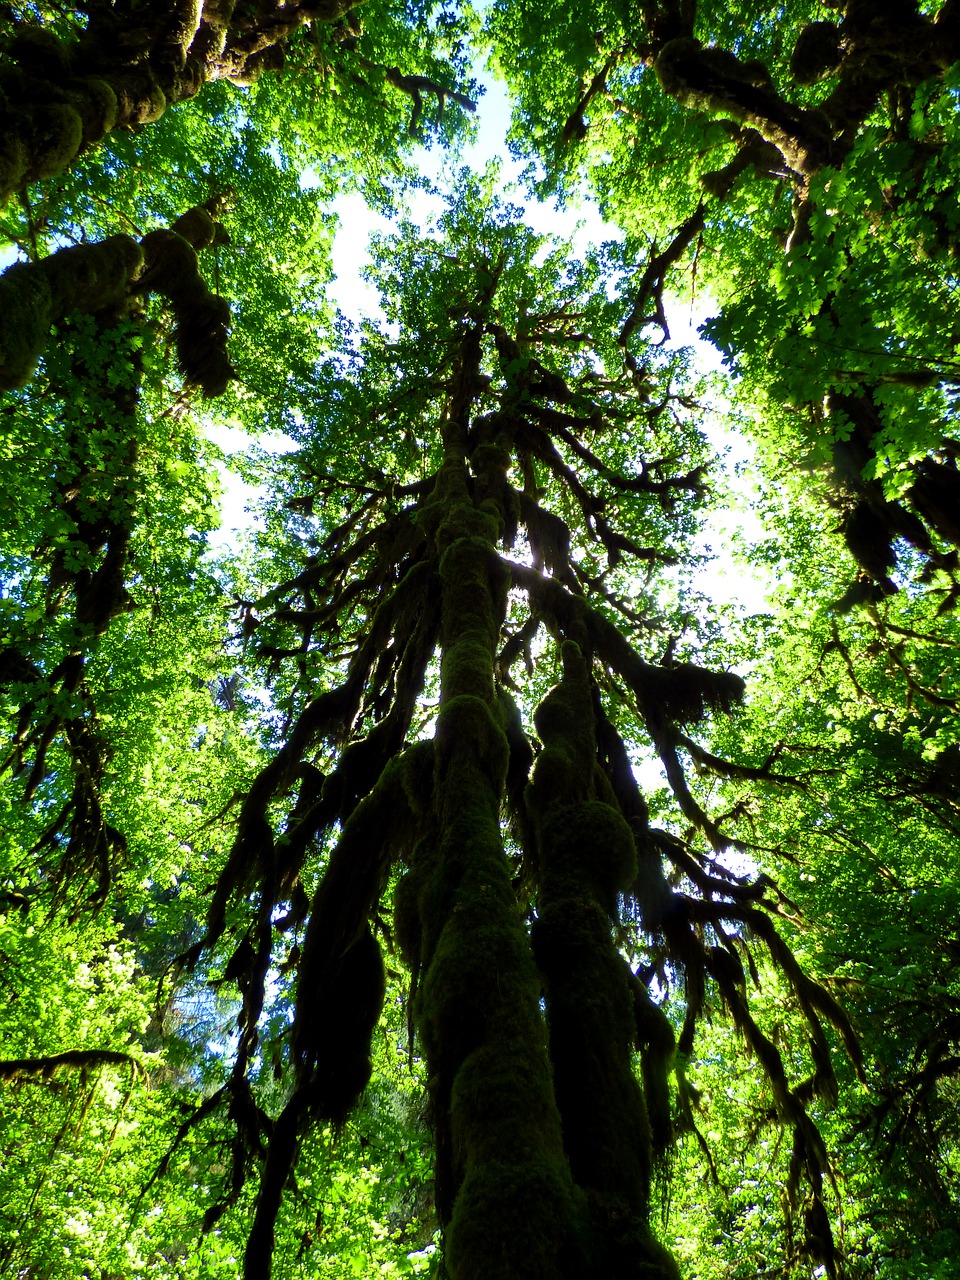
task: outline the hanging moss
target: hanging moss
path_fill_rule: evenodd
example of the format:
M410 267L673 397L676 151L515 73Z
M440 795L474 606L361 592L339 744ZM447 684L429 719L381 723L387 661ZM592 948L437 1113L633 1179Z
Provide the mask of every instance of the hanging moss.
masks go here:
M645 984L632 974L631 981L637 1037L641 1052L643 1086L651 1132L652 1151L655 1160L663 1160L674 1141L674 1129L671 1116L670 1080L675 1060L676 1040L673 1027L662 1008L652 1000Z
M5 389L22 386L29 380L49 333L54 313L52 288L46 274L34 269L34 264L14 264L0 276L0 384Z
M371 1040L382 1010L385 993L385 974L380 948L368 926L342 956L321 986L307 993L298 988L298 1019L309 1019L315 1065L303 1089L312 1116L342 1126L369 1081L372 1069ZM304 1052L301 1040L297 1047Z
M419 970L422 952L423 936L421 919L420 896L424 882L416 867L420 846L418 845L413 852L414 868L402 875L395 886L394 895L394 936L405 964L416 974Z
M415 819L420 819L429 812L432 799L433 779L435 766L434 745L432 741L427 740L414 744L404 752L401 782L406 800Z
M525 796L525 792L534 758L532 749L524 729L519 709L507 690L501 687L497 692L502 725L508 747L508 760L506 778L506 801L515 839L521 850L532 850L534 846Z
M22 1081L38 1078L48 1080L61 1070L75 1070L85 1074L92 1069L108 1065L127 1068L135 1079L145 1076L144 1066L127 1052L94 1049L90 1050L68 1050L57 1054L34 1058L0 1060L0 1081L18 1083Z
M370 1077L370 1040L381 1010L384 994L384 975L380 949L367 924L385 887L395 849L408 825L401 784L402 760L394 760L387 766L372 793L358 805L345 824L313 902L300 962L291 1045L300 1090L307 1094L312 1115L339 1124L346 1118Z

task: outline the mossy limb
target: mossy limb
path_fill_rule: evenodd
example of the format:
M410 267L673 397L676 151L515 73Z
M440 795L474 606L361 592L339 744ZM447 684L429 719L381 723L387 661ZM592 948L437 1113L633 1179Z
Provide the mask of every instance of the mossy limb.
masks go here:
M494 547L498 521L470 505L463 460L464 426L452 419L446 434L447 455L437 494L447 505L432 534L441 552L441 699L434 753L433 808L435 840L418 847L414 873L398 898L413 945L418 929L409 900L416 898L422 969L415 1014L428 1064L437 1149L436 1200L440 1222L447 1224L444 1261L453 1280L527 1276L541 1280L583 1277L583 1268L569 1263L577 1216L576 1197L564 1156L539 1004L540 986L502 843L500 816L510 752L494 683L494 668L510 578Z
M438 1024L445 1021L452 1032L454 1020L465 1023L479 1022L497 1016L505 997L509 1006L515 996L532 996L535 1009L539 990L533 966L527 959L529 949L513 892L506 875L500 875L494 865L479 865L481 852L475 843L464 860L467 865L452 893L441 894L450 905L448 917L433 945L424 991L432 1017ZM437 896L424 898L425 915L444 903ZM493 852L492 842L488 841L488 852Z
M69 49L49 28L23 25L18 28L5 46L4 52L9 59L30 76L37 76L47 80L56 80L69 74L70 60Z
M119 114L119 106L116 94L105 80L94 77L87 77L81 81L68 83L67 90L70 103L79 115L82 125L82 146L88 146L100 140L116 126Z
M208 210L201 205L196 205L177 218L171 226L171 230L182 238L196 250L200 250L213 243L217 225Z
M27 384L48 336L54 317L53 293L47 276L31 263L11 265L0 277L0 387L10 389Z
M471 505L470 507L458 506L452 511L442 509L436 533L436 544L442 552L448 549L461 539L473 539L491 550L497 539L499 531L497 519Z
M644 1218L625 1209L622 1203L593 1192L588 1194L591 1254L597 1276L607 1280L681 1280L681 1273L674 1258L655 1237Z
M494 689L493 666L484 630L478 626L475 634L464 636L457 644L446 649L441 660L441 688L453 698L465 696L484 701L492 698Z
M550 1048L557 1100L563 1121L564 1142L577 1183L618 1199L635 1214L646 1213L652 1163L650 1130L644 1098L633 1073L632 1057L636 1031L629 970L613 944L606 915L596 904L570 897L543 907L534 928L534 944L538 962L544 975L550 1027Z
M138 277L143 261L143 252L139 244L128 236L115 235L95 245L82 245L62 250L38 264L50 282L54 301L54 322L74 311L89 313L119 303L126 295L131 283Z
M535 1158L541 1149L543 1134L557 1134L553 1123L555 1105L544 1049L521 1036L505 1037L498 1043L484 1045L466 1058L456 1078L451 1103L454 1150L460 1154L471 1153L475 1159L493 1162L501 1159L504 1150L511 1146L520 1156ZM554 1157L562 1157L562 1145L558 1142Z
M155 292L168 299L173 310L176 324L175 332L178 362L186 384L199 387L206 397L221 395L235 374L226 353L227 331L230 313L226 300L210 292L200 273L196 251L188 241L174 230L162 229L147 234L141 242L146 258L146 266L140 281L140 289L145 292Z
M553 856L545 875L581 877L591 892L612 918L616 916L618 896L629 888L636 878L637 862L636 842L632 831L619 812L605 801L591 800L575 806L556 806L542 826L543 838L551 843Z
M502 790L506 775L509 753L508 743L495 704L492 708L489 700L482 697L463 693L446 703L438 720L435 743L438 759L446 761L464 740L472 743L498 792ZM463 646L458 646L460 661L464 660ZM457 684L468 683L461 677Z
M95 245L81 245L63 249L36 263L16 263L0 275L0 387L10 388L22 385L28 380L48 340L51 326L74 311L91 312L120 304L142 262L142 254L136 242L125 236L115 236Z

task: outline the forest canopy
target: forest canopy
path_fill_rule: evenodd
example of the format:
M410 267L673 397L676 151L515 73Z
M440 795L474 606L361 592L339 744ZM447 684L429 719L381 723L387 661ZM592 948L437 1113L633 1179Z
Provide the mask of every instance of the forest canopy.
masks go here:
M960 305L960 4L835 1L770 7L689 0L358 0L34 0L0 5L0 508L0 1151L0 1274L26 1278L431 1276L451 1280L917 1280L956 1275L960 1230L960 629ZM377 308L349 317L334 305L333 249L347 195L380 217L363 274ZM506 190L503 165L466 163L495 83L510 93L509 150L524 178ZM542 230L576 208L606 230L592 246ZM239 477L250 497L245 528L225 532L223 493ZM696 317L697 342L677 342L682 314Z

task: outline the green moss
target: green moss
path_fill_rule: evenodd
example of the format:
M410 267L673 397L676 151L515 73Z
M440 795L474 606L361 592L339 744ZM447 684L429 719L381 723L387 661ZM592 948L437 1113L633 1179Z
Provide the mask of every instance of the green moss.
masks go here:
M660 928L673 900L674 896L664 873L661 851L647 835L640 838L638 845L637 874L631 888L631 894L638 904L642 920L647 931L655 932Z
M116 97L118 106L118 123L128 126L151 122L160 118L166 108L166 99L160 87L152 76L143 74L132 74L123 76L109 76L108 82Z
M634 1213L646 1212L652 1161L651 1137L644 1100L632 1071L632 1054L636 1034L629 971L612 942L606 917L597 905L572 898L543 907L534 928L534 948L544 976L550 1028L550 1048L557 1100L563 1121L564 1140L574 1177L581 1185L616 1196Z
M525 1159L542 1153L543 1135L559 1137L555 1123L555 1105L545 1053L541 1047L520 1036L504 1037L482 1046L465 1059L456 1077L451 1102L454 1148L461 1160L467 1154L474 1161L497 1161L511 1148ZM562 1157L562 1145L558 1140L551 1156L559 1162Z
M124 122L128 124L141 124L154 122L162 116L167 106L167 100L159 84L152 80L144 89L130 115Z
M619 812L604 801L592 800L575 806L553 805L542 825L542 839L551 845L552 855L545 876L579 880L602 905L611 917L616 915L618 895L629 889L635 880L637 867L636 844L632 831Z
M444 603L445 608L455 603L467 605L468 614L492 618L505 600L510 584L509 570L494 550L490 538L483 533L489 522L471 507L471 515L480 518L480 532L472 528L476 522L472 520L465 522L465 527L473 531L461 534L444 548L440 562L440 571L445 591ZM484 599L474 595L478 587Z
M159 229L146 234L140 242L145 256L144 284L148 281L152 290L175 302L184 294L194 294L198 288L205 292L199 272L199 264L196 252L182 236L168 229Z
M511 577L492 546L498 527L493 500L480 512L464 500L463 462L451 452L437 494L447 505L436 526L436 542L441 551L441 703L434 751L433 812L436 840L418 851L410 884L398 888L397 913L403 916L408 947L419 938L423 969L415 1012L427 1060L437 1140L436 1201L441 1222L448 1222L445 1258L450 1275L460 1280L497 1276L582 1277L582 1266L569 1267L570 1250L562 1244L574 1235L575 1194L565 1161L540 1008L540 984L502 845L500 815L510 754L503 710L495 694L494 664ZM536 1239L540 1258L532 1258L529 1241Z
M394 935L404 961L415 972L420 967L423 936L419 900L423 880L414 869L406 873L398 880L394 892Z
M119 113L119 106L115 92L105 80L94 77L87 77L69 94L70 102L80 117L82 124L82 141L85 146L100 140L116 126Z
M445 1234L445 1263L454 1280L581 1280L592 1274L579 1239L570 1224L578 1218L575 1192L563 1167L535 1159L491 1161L468 1171L456 1203L453 1218Z
M671 1110L670 1083L675 1057L675 1035L671 1024L662 1009L653 1002L644 984L634 977L631 982L639 1043L641 1047L642 1075L654 1156L658 1159L664 1157L674 1138Z
M360 936L326 973L301 976L297 992L297 1006L293 1040L300 1084L307 1090L312 1115L342 1126L369 1080L372 1068L370 1052L372 1036L382 1010L385 992L385 977L381 951L371 931L366 926Z
M534 716L535 729L546 747L558 747L569 753L585 771L580 791L590 784L596 754L593 727L593 712L587 665L577 645L567 640L561 649L564 672L562 681L551 690L538 707Z
M436 543L441 552L445 553L462 540L476 543L484 548L485 553L489 553L498 538L498 520L472 506L460 504L452 508L445 508L440 515L436 530ZM444 567L441 561L441 573Z
M24 140L28 158L28 180L33 181L56 176L63 172L80 151L83 140L83 123L79 113L71 106L63 102L33 107L27 118Z
M561 746L550 746L543 749L537 758L533 777L527 792L528 803L534 816L538 818L548 811L551 803L559 799L576 796L583 779L574 754Z
M0 207L4 206L9 199L23 184L27 172L28 162L26 149L19 135L11 131L0 139Z
M620 1200L591 1192L588 1197L591 1249L596 1275L604 1280L682 1280L677 1264L667 1250L656 1240L644 1218L626 1209Z
M217 225L208 210L200 204L189 209L178 217L172 225L171 230L185 240L196 250L200 250L210 245L214 241Z
M441 661L441 693L451 699L461 696L468 696L484 702L491 701L494 693L493 670L493 658L486 631L478 627L474 633L466 636L444 651Z
M451 699L442 708L439 716L435 741L438 765L442 768L465 742L470 744L470 750L478 755L484 769L498 793L502 790L506 774L509 754L507 739L495 704L488 698L464 693ZM476 652L472 646L464 656L462 646L457 646L460 660L464 661ZM458 674L456 684L458 688L469 683L469 675Z
M65 77L69 72L69 53L67 48L57 36L47 28L22 25L6 45L4 52L10 60L31 76L37 75L52 81Z
M424 1036L432 1047L435 1062L451 1069L467 1054L479 1046L506 1009L512 1009L511 1018L516 1021L522 1008L529 1030L535 1030L539 988L517 910L509 885L481 875L457 886L448 915L433 946L421 989ZM439 906L438 895L423 894L424 923L436 924L429 908ZM426 930L428 943L433 942L433 928Z
M82 245L60 251L38 264L50 283L53 297L54 321L76 310L89 312L116 304L124 298L143 261L143 253L137 242L126 236L117 234L96 245Z
M435 762L433 741L427 740L414 744L403 753L401 783L408 803L415 818L421 818L428 812L432 798Z
M597 903L570 896L542 907L533 929L533 942L536 958L547 983L551 1016L560 1007L578 1017L584 1029L596 1035L596 1053L612 1053L616 1057L633 1049L637 1035L633 995L630 985L630 971L612 942L607 916Z
M48 336L54 317L53 297L49 281L44 273L27 263L11 265L0 277L0 387L8 389L24 385L29 379Z
M577 645L568 640L562 646L563 678L538 707L535 723L544 744L527 794L536 824L540 866L538 912L531 934L535 957L544 982L555 1093L562 1120L565 1147L575 1182L589 1193L593 1204L589 1249L593 1276L666 1278L673 1264L652 1238L646 1223L654 1149L662 1150L665 1136L659 1123L665 1105L669 1141L669 1101L662 1092L672 1048L659 1054L649 1047L651 1099L659 1110L656 1134L650 1126L645 1096L634 1074L633 1055L639 1036L631 974L612 937L611 920L616 918L619 895L636 880L637 847L633 829L621 813L614 791L598 763L589 665Z

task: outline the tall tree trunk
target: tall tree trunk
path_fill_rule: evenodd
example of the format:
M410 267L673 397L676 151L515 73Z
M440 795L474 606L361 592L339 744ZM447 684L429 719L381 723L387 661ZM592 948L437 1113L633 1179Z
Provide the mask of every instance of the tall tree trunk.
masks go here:
M563 1148L540 1007L540 986L500 836L500 816L509 751L494 686L494 661L506 605L508 578L496 550L497 519L475 507L468 488L466 453L468 416L480 373L480 326L464 340L459 372L444 433L444 465L437 493L437 532L442 590L442 687L437 726L432 839L421 841L415 868L423 933L419 1022L428 1062L437 1144L437 1204L446 1232L445 1257L453 1280L557 1280L586 1274L576 1246L576 1199Z

